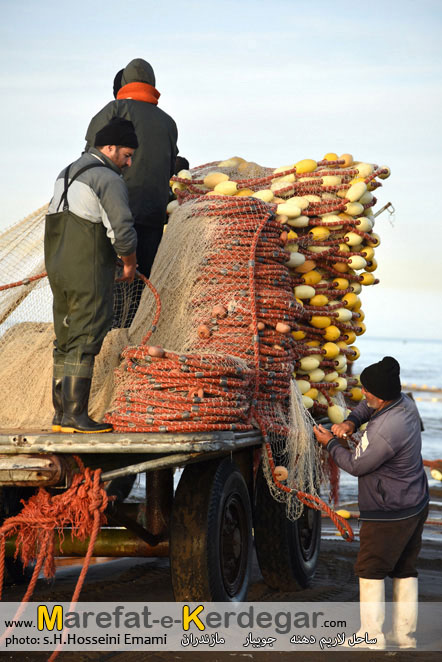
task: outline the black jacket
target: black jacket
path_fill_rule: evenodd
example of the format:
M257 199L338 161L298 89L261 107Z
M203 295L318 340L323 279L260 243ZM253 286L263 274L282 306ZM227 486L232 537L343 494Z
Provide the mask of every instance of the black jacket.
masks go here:
M128 189L130 206L135 223L153 227L161 227L166 221L166 207L169 201L169 181L174 172L175 161L177 154L177 128L174 120L157 106L148 102L128 98L111 101L91 120L86 135L86 150L93 146L96 133L108 123L112 117L116 116L130 120L134 125L139 144L135 152L131 168L125 168L124 177ZM123 86L132 82L139 82L154 86L155 80L152 69L144 60L138 59L132 61L124 70L122 78Z

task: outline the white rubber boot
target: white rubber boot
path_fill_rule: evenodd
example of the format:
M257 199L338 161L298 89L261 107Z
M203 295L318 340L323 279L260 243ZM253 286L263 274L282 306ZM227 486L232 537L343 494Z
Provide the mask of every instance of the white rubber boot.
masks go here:
M417 577L409 577L405 578L393 578L393 625L391 633L391 640L401 648L416 648L416 638L410 635L416 631L418 610L418 581Z
M364 638L371 640L376 639L376 642L372 644L362 644L358 647L367 647L371 649L385 649L386 644L384 635L382 630L385 617L385 591L384 580L370 579L359 578L360 602L360 611L361 625L360 630L356 633L357 637Z

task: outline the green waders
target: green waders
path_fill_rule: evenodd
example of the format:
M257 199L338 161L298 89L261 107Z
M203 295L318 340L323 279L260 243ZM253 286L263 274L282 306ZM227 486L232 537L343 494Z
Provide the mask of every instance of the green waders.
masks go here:
M116 254L108 237L104 225L84 219L71 212L67 203L68 175L69 168L67 168L65 178L65 189L61 200L64 204L63 210L46 216L45 237L45 262L53 297L53 314L56 339L54 343L54 379L60 379L64 376L92 377L95 356L99 353L105 336L112 326L113 310L113 287L115 274ZM94 164L80 170L70 183L83 171L92 167L109 167L99 164Z
M112 326L113 310L113 288L115 273L116 255L102 223L95 223L80 217L69 210L67 195L69 186L82 172L93 167L109 167L96 163L80 169L68 184L69 167L65 170L64 191L60 201L64 210L47 216L45 228L45 262L53 297L53 314L56 339L54 343L53 400L55 414L52 424L52 431L93 433L111 431L113 426L97 423L88 417L88 401L95 357L100 351L105 335Z

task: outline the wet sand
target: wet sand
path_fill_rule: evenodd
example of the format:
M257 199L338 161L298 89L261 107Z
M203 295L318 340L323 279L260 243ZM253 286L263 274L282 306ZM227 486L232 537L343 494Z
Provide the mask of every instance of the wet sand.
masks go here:
M248 601L310 602L337 601L358 602L358 581L353 572L353 566L359 545L358 540L348 543L337 537L331 524L325 520L323 530L324 538L321 542L321 554L316 574L309 588L293 593L272 591L264 584L255 556L253 562L253 574L248 596ZM117 559L91 565L80 599L82 601L120 601L128 595L132 601L174 601L168 559ZM58 659L62 662L161 662L169 661L198 662L272 662L297 659L307 662L317 662L324 659L324 652L187 652L173 651L160 653L104 651L102 652L71 652L61 653ZM442 526L426 526L423 546L418 563L420 601L441 602L442 570ZM389 651L326 652L326 660L333 662L338 659L342 662L350 657L355 662L386 662L391 659L401 662L409 662L416 660L435 662L440 660L441 652ZM73 592L80 565L58 567L56 580L50 583L39 580L32 600L53 601L69 601ZM42 662L49 658L49 653L0 653L0 659L28 662ZM4 601L19 601L24 593L24 586L11 585L5 589ZM391 601L391 582L387 580L386 599ZM353 523L354 529L357 534L357 524Z
M273 591L264 582L254 553L252 574L247 600L253 602L358 602L358 579L352 571L359 547L359 527L357 519L350 520L355 536L354 543L345 542L337 532L330 520L326 518L322 520L321 552L315 576L307 589L294 592ZM120 652L115 650L98 652L62 652L57 659L61 662L247 662L283 662L288 659L305 662L323 662L324 658L332 662L338 659L342 662L350 658L354 662L387 662L391 659L395 662L440 662L441 651L378 651L368 650L309 652L254 652L198 652L194 651L146 652ZM80 602L98 602L130 600L148 603L174 601L168 558L123 558L119 559L93 559L80 598ZM430 524L425 525L421 552L418 561L419 583L419 601L424 602L442 602L442 488L431 489ZM83 560L60 558L57 562L57 573L55 579L49 582L42 579L38 581L32 600L47 602L70 602ZM50 652L33 652L13 653L1 652L0 661L12 660L18 662L45 662L50 656ZM27 586L12 584L7 580L2 600L10 602L20 601ZM391 580L386 579L386 601L392 600ZM357 503L340 504L350 511L357 510Z

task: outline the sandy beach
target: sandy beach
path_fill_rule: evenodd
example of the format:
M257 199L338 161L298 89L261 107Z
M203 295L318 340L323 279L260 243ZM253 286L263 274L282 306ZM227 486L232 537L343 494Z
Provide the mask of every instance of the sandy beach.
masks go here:
M250 602L358 602L358 581L352 571L359 545L357 534L358 528L357 521L353 520L352 524L356 535L353 543L344 542L335 532L329 520L323 520L323 535L320 558L316 574L310 587L295 593L273 591L267 587L263 580L255 556L253 562L253 574L248 596ZM80 598L81 601L120 601L128 595L132 601L174 601L170 576L168 559L111 559L92 564ZM173 652L168 653L102 651L104 652L72 652L60 653L60 662L157 662L170 661L247 662L252 659L261 662L270 662L296 659L315 662L324 654L317 652ZM419 576L419 597L421 602L441 602L442 561L441 556L442 526L426 525L423 544L418 564ZM71 597L80 568L79 561L74 564L58 566L56 579L49 583L43 580L39 580L32 600L53 601L69 601ZM418 660L433 662L440 659L440 652L390 651L351 651L350 659L357 661L374 662L391 659L403 662ZM24 662L42 662L50 657L47 652L24 652L14 654L2 653L0 659L5 660L20 660ZM5 589L3 600L19 601L24 593L24 586L10 585ZM332 662L335 658L346 659L350 654L337 651L327 651L327 659ZM391 601L391 580L386 581L386 599ZM436 504L430 515L431 520L441 516Z

